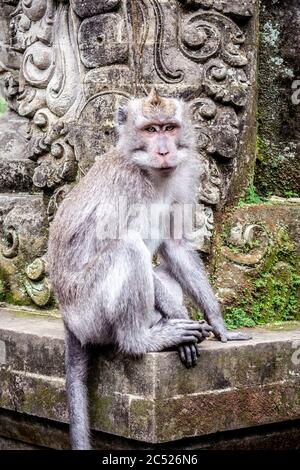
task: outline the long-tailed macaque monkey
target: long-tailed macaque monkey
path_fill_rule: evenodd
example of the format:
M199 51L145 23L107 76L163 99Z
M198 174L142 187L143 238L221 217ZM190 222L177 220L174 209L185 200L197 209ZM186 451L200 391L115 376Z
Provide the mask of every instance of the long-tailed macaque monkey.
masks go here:
M176 214L179 209L194 202L198 185L199 161L197 157L193 127L187 106L180 100L160 97L154 89L147 98L129 100L128 106L118 111L119 139L116 147L101 157L63 201L51 226L48 256L51 279L61 307L66 333L66 382L69 407L71 444L73 449L90 449L86 382L88 351L88 344L113 345L124 354L137 356L178 346L180 359L188 367L194 366L199 353L198 344L213 332L220 341L249 339L245 334L226 331L219 304L209 283L203 264L183 232L179 237L176 232ZM182 302L182 291L190 297L203 313L206 321L191 321ZM153 268L152 259L156 253L162 261L157 269Z

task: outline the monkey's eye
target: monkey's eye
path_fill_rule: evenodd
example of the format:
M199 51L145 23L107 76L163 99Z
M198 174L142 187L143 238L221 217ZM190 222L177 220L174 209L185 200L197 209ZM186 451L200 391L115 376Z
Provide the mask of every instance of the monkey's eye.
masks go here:
M174 130L175 129L175 125L171 124L169 124L165 126L165 131L169 132Z
M154 126L150 126L146 128L145 127L145 131L151 133L152 133L156 132L156 128Z

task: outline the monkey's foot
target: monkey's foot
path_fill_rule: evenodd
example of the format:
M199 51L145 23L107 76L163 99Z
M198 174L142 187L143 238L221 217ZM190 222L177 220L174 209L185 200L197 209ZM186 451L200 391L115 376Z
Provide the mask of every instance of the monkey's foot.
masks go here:
M198 348L198 345L194 343L190 343L192 344L187 344L179 346L178 349L179 355L182 363L188 368L194 367L195 366L197 362L197 358L200 354L200 352Z

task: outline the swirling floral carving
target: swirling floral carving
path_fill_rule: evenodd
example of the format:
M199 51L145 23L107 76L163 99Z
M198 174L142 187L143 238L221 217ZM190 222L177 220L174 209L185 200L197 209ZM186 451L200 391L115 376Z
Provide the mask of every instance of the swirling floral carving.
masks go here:
M243 51L240 49L240 45L244 43L245 39L244 35L237 25L233 21L221 14L208 11L210 12L196 12L185 17L182 21L180 35L180 47L183 54L194 61L205 62L210 58L214 56L218 53L227 63L233 66L243 66L247 64L247 58Z
M18 255L19 245L19 237L17 231L14 226L10 226L8 227L4 227L3 232L4 237L3 241L4 243L1 250L2 254L5 258L13 258L17 256Z
M213 97L216 101L220 101L226 104L231 103L240 107L245 106L248 95L249 82L243 69L230 67L220 60L213 59L205 65L205 67L203 87L208 96Z
M202 97L192 100L190 104L197 134L197 141L199 150L204 150L210 155L218 155L225 158L232 158L236 156L238 142L239 126L239 121L236 113L233 108L224 106L217 105L214 101L206 97Z
M40 258L36 258L32 263L27 266L25 271L26 277L24 281L24 285L27 293L31 299L37 306L42 307L46 306L49 302L51 298L52 293L52 289L49 280L46 276L46 268L45 261Z
M196 213L195 228L193 235L193 240L197 250L204 252L210 252L210 241L213 233L214 219L213 212L211 208L204 205L198 205Z
M77 163L76 163L73 149L67 141L66 139L60 139L51 145L50 151L39 163L39 164L35 170L33 177L33 182L37 188L53 188L65 181L74 181L77 171Z
M46 237L47 232L45 228L46 215L44 209L43 198L41 194L31 195L23 193L19 194L8 194L0 196L0 230L1 234L0 255L0 266L7 289L4 295L8 294L7 299L22 303L22 305L28 305L30 302L26 288L24 284L26 273L26 266L30 265L32 259L40 258L44 254L47 242ZM33 283L33 277L38 282L43 281L37 271L38 266L36 264L34 272L34 266L27 272Z
M20 50L25 49L21 66L19 89L17 97L19 115L32 117L31 127L28 137L28 148L29 158L39 164L34 171L33 181L34 185L40 188L53 188L65 181L67 182L75 178L77 169L73 149L67 138L67 123L74 119L82 97L79 63L74 47L76 43L76 20L73 15L68 4L61 2L57 5L53 0L21 0L12 17L13 43Z
M24 77L28 84L38 88L46 88L54 70L54 52L52 48L40 42L36 42L28 47L24 55L22 69Z
M72 185L65 185L56 189L51 197L49 201L47 212L49 222L51 222L53 219L60 204L65 197L72 188Z
M157 0L150 0L153 8L155 19L155 30L154 53L154 63L155 69L158 75L164 82L169 83L178 83L182 81L184 77L183 71L179 70L171 71L167 66L165 62L163 54L164 42L164 33L165 23L164 12L161 3Z
M221 194L221 190L222 180L220 172L217 166L216 162L211 159L203 157L201 161L202 162L201 169L200 179L200 183L198 191L198 198L200 201L210 205L215 205L220 202Z
M72 20L69 14L69 7L65 5L60 4L57 10L58 19L55 26L55 39L54 43L55 57L55 67L53 75L47 87L46 99L49 109L56 115L60 117L65 115L74 103L80 92L80 72L77 58L75 57L74 46L76 43L72 26Z
M54 16L55 13L53 0L21 0L18 5L12 16L10 27L11 27L11 41L15 50L22 51L35 42L40 41L45 44L50 45L52 42L52 35Z
M41 19L44 15L46 11L47 7L48 0L22 0L22 6L23 10L26 15L30 20L37 21Z
M222 246L222 254L230 261L234 263L251 267L259 263L264 258L267 253L270 242L269 234L263 226L259 224L247 224L243 225L238 222L231 230L230 235L227 241L227 246Z
M207 21L199 19L198 15L185 20L182 25L181 38L182 43L181 48L183 53L190 58L196 61L205 61L216 53L220 47L221 43L221 32L217 27Z

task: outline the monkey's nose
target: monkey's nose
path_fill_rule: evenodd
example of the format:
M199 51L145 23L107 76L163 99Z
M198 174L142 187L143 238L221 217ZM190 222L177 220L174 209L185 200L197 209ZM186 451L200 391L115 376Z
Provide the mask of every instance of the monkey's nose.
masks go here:
M170 152L167 150L165 151L158 151L158 155L162 157L163 157L167 156Z
M169 151L165 152L161 152L157 153L157 159L159 163L162 168L171 166L170 165L171 155Z

